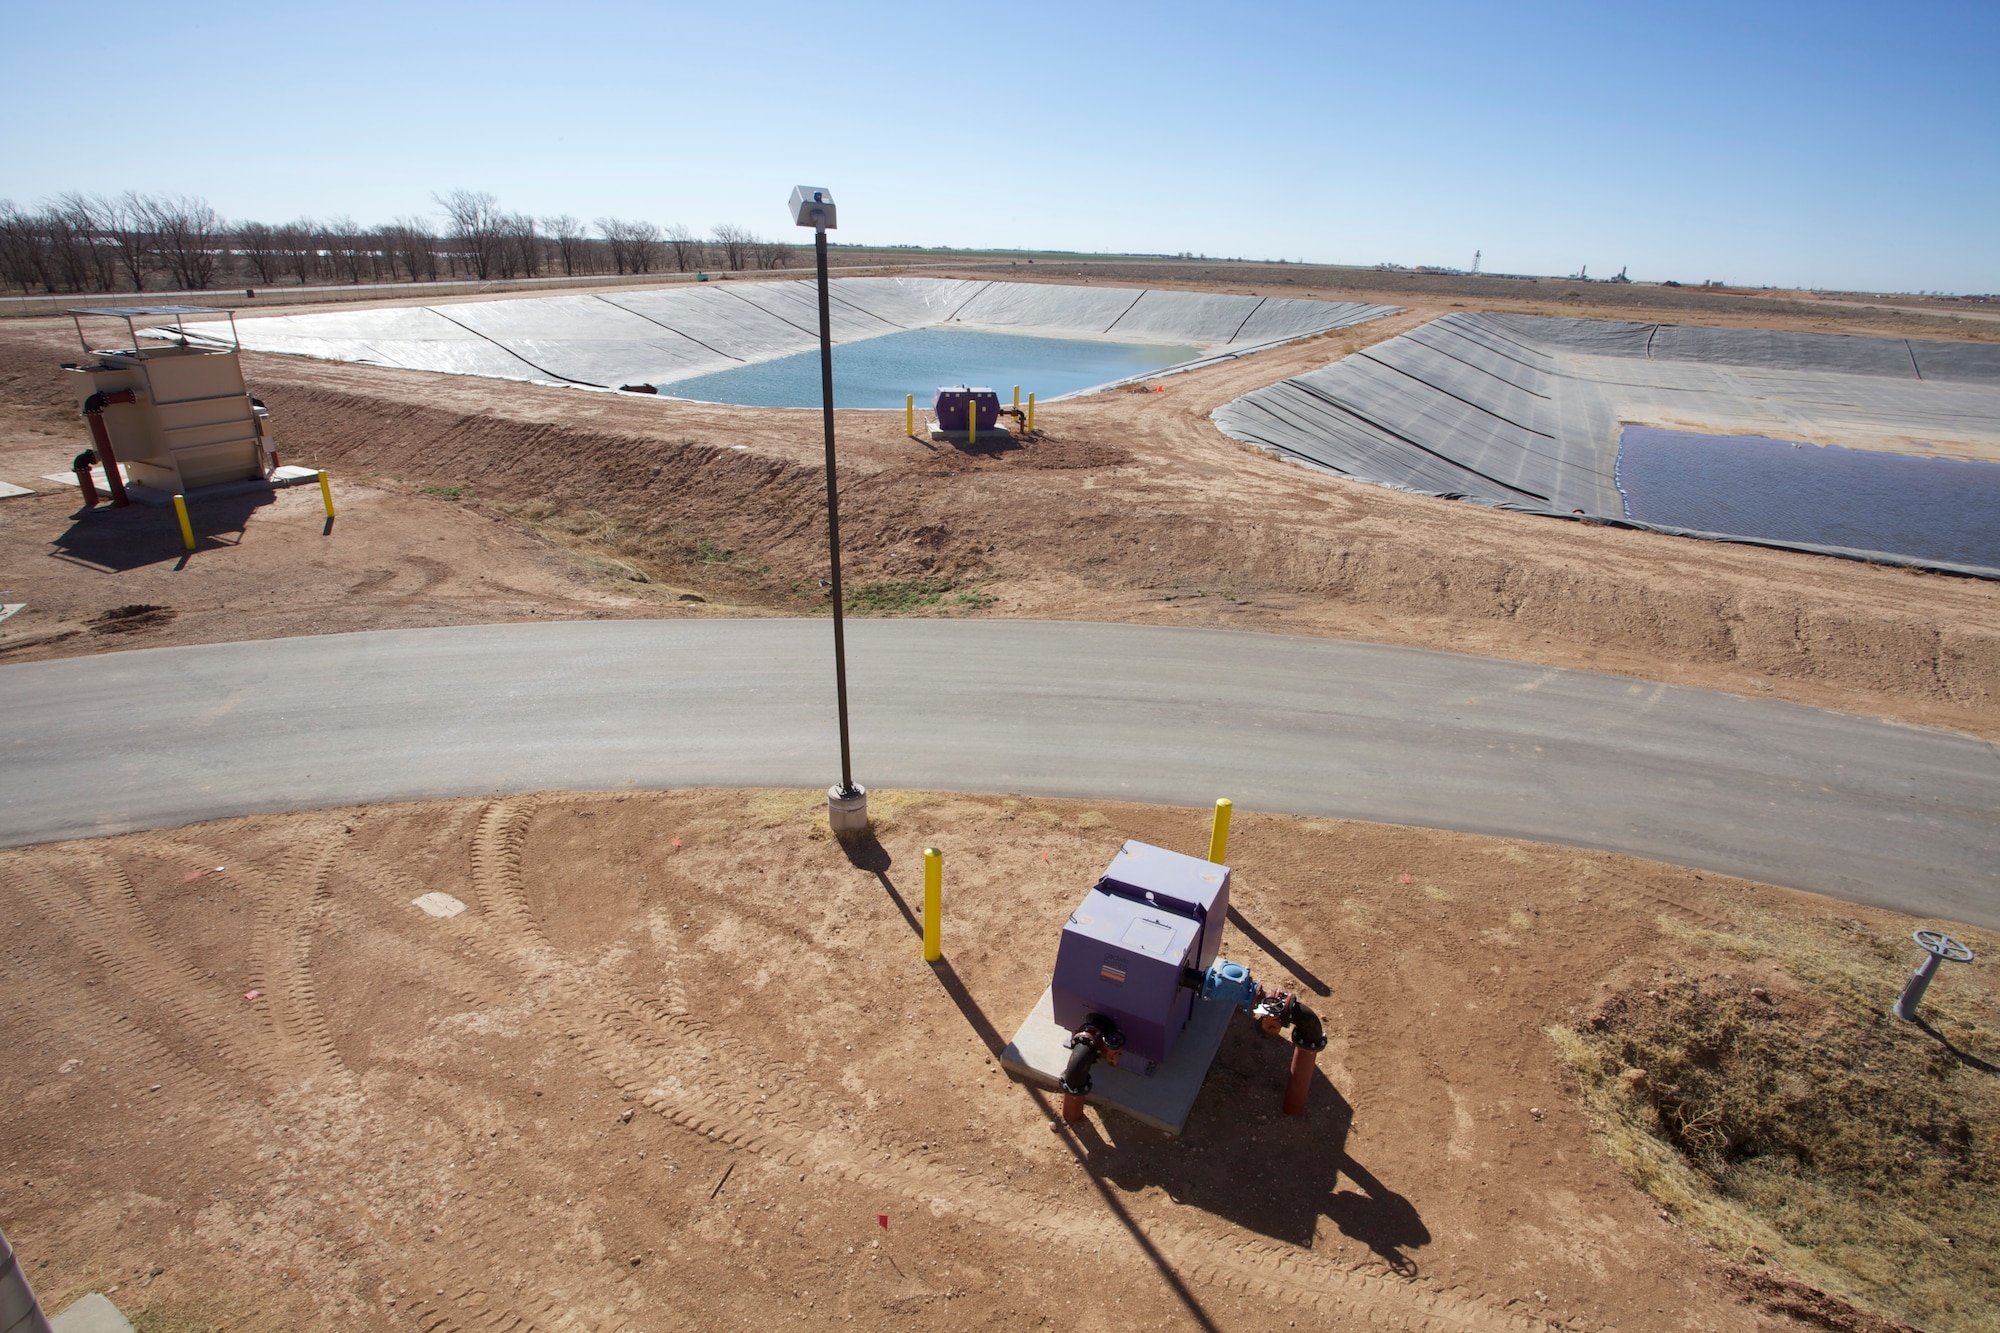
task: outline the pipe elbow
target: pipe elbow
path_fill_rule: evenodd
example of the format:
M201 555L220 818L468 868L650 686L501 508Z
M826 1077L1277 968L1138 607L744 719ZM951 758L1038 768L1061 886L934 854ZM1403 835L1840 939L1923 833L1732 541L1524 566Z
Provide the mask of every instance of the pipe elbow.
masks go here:
M1314 1052L1322 1051L1329 1043L1322 1020L1304 1004L1294 999L1291 1012L1292 1042L1299 1048Z
M1086 1041L1077 1041L1073 1047L1060 1086L1061 1090L1066 1094L1078 1096L1087 1095L1092 1088L1091 1069L1099 1055L1094 1044Z

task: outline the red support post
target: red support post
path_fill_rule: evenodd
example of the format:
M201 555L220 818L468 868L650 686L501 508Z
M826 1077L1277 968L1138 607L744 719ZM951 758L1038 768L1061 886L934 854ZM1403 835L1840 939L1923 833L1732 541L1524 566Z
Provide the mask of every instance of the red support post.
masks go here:
M114 450L100 413L91 413L86 416L92 431L95 447L104 470L114 507L127 507L130 502L125 489Z
M1302 1046L1293 1046L1289 1081L1283 1104L1283 1113L1292 1116L1302 1115L1306 1108L1309 1090L1316 1065L1317 1052Z

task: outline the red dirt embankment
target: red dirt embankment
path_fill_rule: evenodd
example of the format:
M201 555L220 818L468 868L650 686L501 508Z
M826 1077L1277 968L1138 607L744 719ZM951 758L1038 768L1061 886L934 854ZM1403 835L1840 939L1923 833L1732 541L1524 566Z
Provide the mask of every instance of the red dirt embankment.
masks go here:
M1164 393L1112 393L1041 408L1042 439L976 453L903 438L900 413L840 413L844 536L850 586L883 585L876 604L947 613L1143 621L1329 635L1485 654L1757 694L2000 736L2000 584L1532 518L1351 483L1276 460L1219 435L1207 413L1235 395L1405 329L1440 312L1426 309L1166 381ZM440 624L477 615L479 574L507 579L490 548L467 550L470 506L591 558L566 596L546 596L530 615L772 614L823 609L823 499L817 413L720 407L250 355L247 372L272 409L287 454L386 493L371 556L384 570L404 568L403 551L454 570L465 596L436 613ZM77 435L56 381L57 330L22 323L1 343L17 417ZM170 642L264 634L242 598L228 616L181 616ZM296 605L322 600L341 629L364 623L368 602L317 594L311 578L290 581ZM145 595L103 586L102 604L168 603L162 563ZM24 600L89 609L69 573ZM47 536L7 522L0 533L19 567ZM283 575L294 545L266 541L258 558ZM523 615L521 596L494 597L489 619ZM22 653L86 650L78 639ZM390 610L386 623L413 623L413 612Z

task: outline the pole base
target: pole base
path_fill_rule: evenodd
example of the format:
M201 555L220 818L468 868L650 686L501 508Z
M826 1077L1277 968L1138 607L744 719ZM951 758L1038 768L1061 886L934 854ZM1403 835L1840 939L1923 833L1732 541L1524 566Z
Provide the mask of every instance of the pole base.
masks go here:
M862 836L869 830L866 789L856 784L851 795L843 795L839 786L828 788L828 816L830 829L837 837L846 838Z

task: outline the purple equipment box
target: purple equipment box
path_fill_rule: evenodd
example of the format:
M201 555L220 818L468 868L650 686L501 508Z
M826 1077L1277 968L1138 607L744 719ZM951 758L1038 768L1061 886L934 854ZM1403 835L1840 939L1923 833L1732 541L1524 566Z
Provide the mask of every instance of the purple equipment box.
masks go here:
M1110 1016L1126 1039L1125 1055L1152 1062L1164 1061L1190 1016L1196 992L1183 984L1186 969L1204 972L1217 956L1227 907L1230 868L1135 841L1128 841L1064 927L1051 988L1055 1022L1073 1032L1094 1012Z
M996 428L1000 411L998 393L991 388L962 386L938 387L934 401L934 414L940 428L946 431L963 432L968 430L968 408L977 409L977 427L982 431Z

